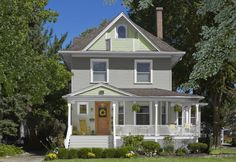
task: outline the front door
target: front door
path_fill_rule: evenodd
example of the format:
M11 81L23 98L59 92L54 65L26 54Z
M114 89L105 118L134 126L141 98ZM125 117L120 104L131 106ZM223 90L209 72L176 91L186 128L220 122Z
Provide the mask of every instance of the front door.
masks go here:
M99 135L109 135L110 133L110 102L95 102L95 116L96 130L96 134Z

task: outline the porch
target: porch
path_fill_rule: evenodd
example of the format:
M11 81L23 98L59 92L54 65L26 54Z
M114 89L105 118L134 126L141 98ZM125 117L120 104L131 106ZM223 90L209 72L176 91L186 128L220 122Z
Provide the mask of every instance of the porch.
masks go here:
M191 96L183 94L182 95L175 92L157 89L145 89L134 91L136 89L117 89L108 85L98 85L81 91L72 93L64 97L68 100L68 128L64 147L69 148L71 136L85 136L89 137L96 136L107 136L112 137L112 141L107 144L110 146L115 147L120 146L120 142L123 136L132 135L143 135L145 139L157 140L163 138L168 135L174 138L185 139L197 139L200 135L200 105L199 100L203 98L200 96ZM133 105L138 105L139 109L138 111L133 108ZM178 105L178 109L175 109L176 105ZM93 147L91 145L87 147Z

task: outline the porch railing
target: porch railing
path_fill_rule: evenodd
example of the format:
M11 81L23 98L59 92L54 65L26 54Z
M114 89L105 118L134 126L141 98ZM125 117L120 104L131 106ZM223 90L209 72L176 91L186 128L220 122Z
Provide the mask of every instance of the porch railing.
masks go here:
M195 125L191 125L187 126L188 125L183 126L169 125L157 125L157 136L164 136L168 135L175 136L198 136L200 132L200 127L199 127ZM116 125L116 135L120 136L129 135L138 135L151 136L155 136L155 125Z

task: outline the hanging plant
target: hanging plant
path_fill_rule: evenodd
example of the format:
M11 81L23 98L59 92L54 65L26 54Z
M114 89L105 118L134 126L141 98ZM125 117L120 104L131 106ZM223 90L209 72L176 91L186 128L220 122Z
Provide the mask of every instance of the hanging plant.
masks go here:
M132 111L135 112L139 112L140 110L140 105L136 103L132 105Z
M179 104L175 104L174 109L175 112L182 112L182 108Z
M191 112L194 113L196 112L196 106L191 106Z

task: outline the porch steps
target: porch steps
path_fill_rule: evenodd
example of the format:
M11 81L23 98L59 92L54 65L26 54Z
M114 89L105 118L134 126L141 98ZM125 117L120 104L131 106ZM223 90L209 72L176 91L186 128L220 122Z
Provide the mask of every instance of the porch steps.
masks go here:
M111 147L111 136L99 136L96 135L92 136L71 136L69 144L69 148L107 148Z

